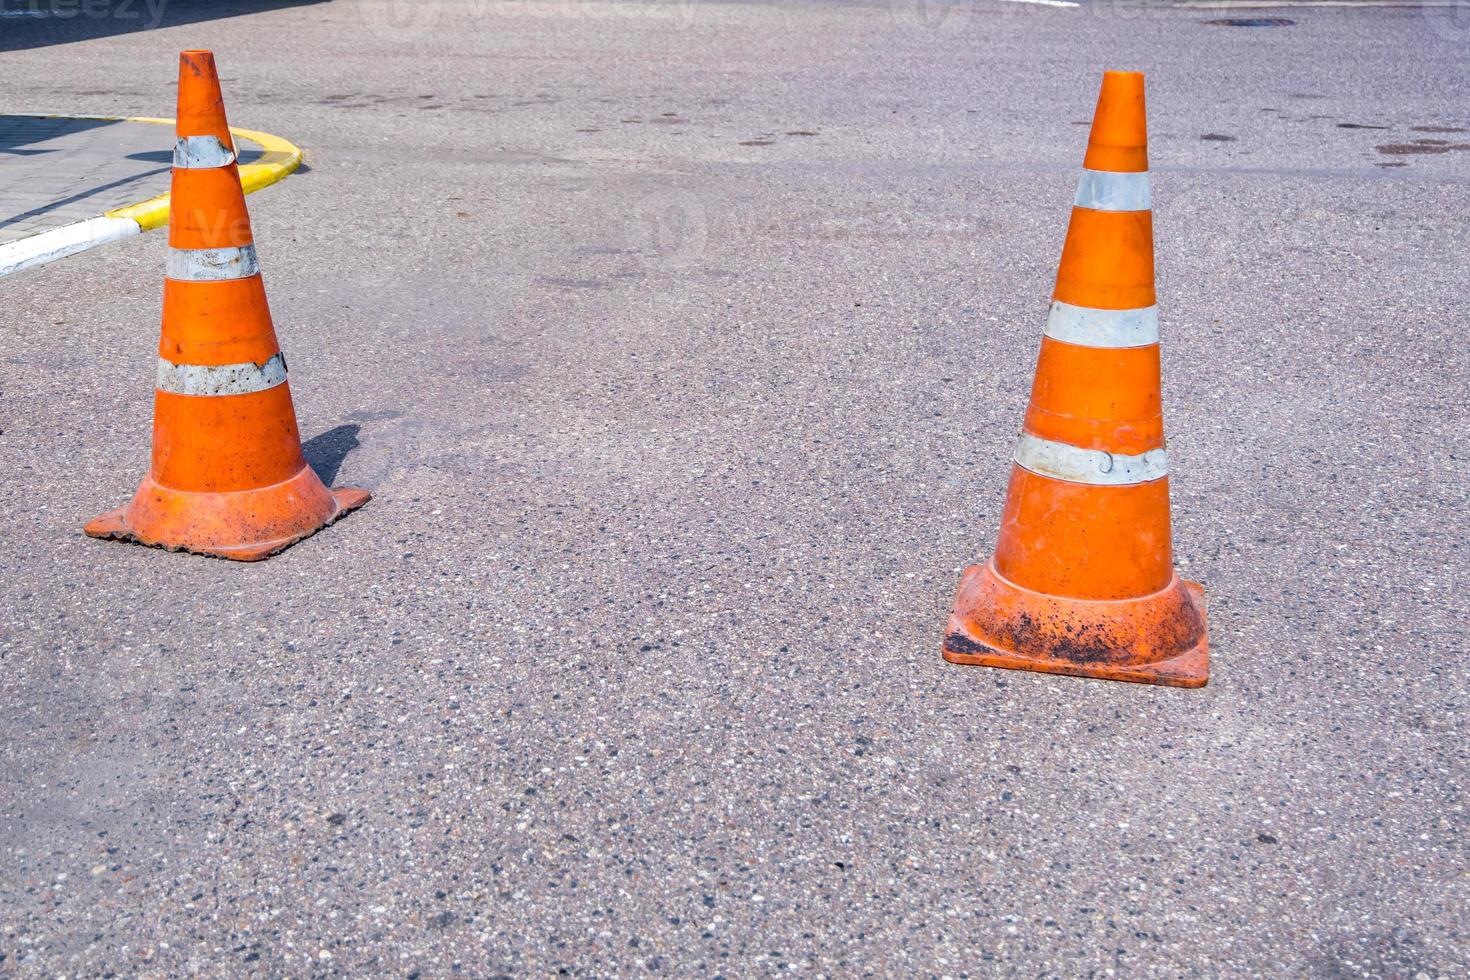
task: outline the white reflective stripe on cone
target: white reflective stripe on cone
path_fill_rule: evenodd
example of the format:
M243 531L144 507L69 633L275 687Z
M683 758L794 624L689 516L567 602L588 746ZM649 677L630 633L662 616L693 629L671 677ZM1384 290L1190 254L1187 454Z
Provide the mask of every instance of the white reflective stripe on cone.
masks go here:
M1159 327L1157 306L1123 310L1109 310L1077 306L1055 300L1051 305L1044 333L1053 339L1077 345L1099 348L1127 348L1144 346L1159 343Z
M1151 209L1151 198L1148 172L1124 173L1104 171L1084 170L1075 198L1075 206L1104 211L1141 211Z
M202 169L223 167L236 161L236 153L215 135L179 137L174 148L173 166L177 168L190 169Z
M1157 480L1167 475L1167 457L1164 448L1149 450L1140 455L1117 454L1099 450L1084 449L1065 443L1042 439L1024 432L1014 453L1014 461L1024 468L1040 475L1071 482L1109 486L1133 485Z
M175 364L160 357L156 374L156 388L160 391L186 395L209 396L248 394L273 388L287 380L287 370L283 354L278 352L262 365L247 363L215 366Z
M183 281L214 281L246 278L259 272L257 257L253 244L240 247L197 249L170 249L166 273L167 278Z

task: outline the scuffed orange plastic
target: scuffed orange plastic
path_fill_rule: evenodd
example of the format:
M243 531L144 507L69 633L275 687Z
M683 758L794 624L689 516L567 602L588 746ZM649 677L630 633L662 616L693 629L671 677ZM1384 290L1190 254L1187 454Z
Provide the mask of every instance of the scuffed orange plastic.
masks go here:
M176 132L179 137L212 135L221 140L227 147L234 148L233 137L229 130L213 53L208 50L186 50L180 53L176 119Z
M1077 306L1107 309L1134 309L1155 305L1153 238L1151 212L1113 212L1074 207L1061 257L1054 298Z
M1179 578L1173 568L1168 478L1115 486L1066 481L1014 466L993 560L965 570L941 648L950 662L1181 687L1201 687L1208 681L1208 642L1203 588ZM1130 348L1089 347L1044 337L1023 430L1033 436L1085 449L1135 456L1164 446L1158 344ZM1080 306L1124 311L1155 304L1152 226L1149 212L1110 212L1074 207L1059 267L1054 299ZM1127 172L1147 170L1143 77L1136 73L1109 72L1105 75L1086 157L1087 168Z
M173 363L215 366L244 363L263 364L279 350L261 275L254 275L246 278L203 284L164 279L163 311L159 355Z
M1030 402L1023 428L1035 436L1088 449L1135 455L1165 445L1161 411L1159 350L1157 345L1133 348L1098 348L1079 346L1043 336Z
M223 167L198 169L175 168L172 176L169 233L169 245L174 248L193 249L236 247L252 244L253 236L245 205L237 165L233 163Z
M949 621L942 649L948 662L1187 688L1204 687L1208 679L1208 643L1203 588L1175 577L1159 592L1124 600L1090 601L1029 591L1004 578L991 564L968 567L963 574L954 612Z
M305 461L288 382L261 391L220 395L191 395L156 391L151 466L131 502L88 523L88 534L244 561L260 560L321 529L370 499L364 490L327 488ZM279 350L261 276L198 282L165 279L159 355L173 364L212 366L268 362ZM218 169L174 169L169 241L174 248L216 248L251 244L253 238L236 167L232 164ZM214 135L231 145L212 55L206 51L186 51L180 57L178 136Z

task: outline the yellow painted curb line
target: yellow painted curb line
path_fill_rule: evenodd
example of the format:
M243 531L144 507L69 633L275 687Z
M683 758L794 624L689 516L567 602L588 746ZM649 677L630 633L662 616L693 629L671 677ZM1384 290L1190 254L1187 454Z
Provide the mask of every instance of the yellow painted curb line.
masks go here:
M164 226L168 222L170 195L164 194L144 201L107 211L95 217L75 222L0 245L0 276L46 263L101 244ZM281 180L301 165L302 151L289 141L265 132L230 127L231 134L260 146L264 153L259 159L238 167L243 192L248 194ZM175 120L166 118L94 116L51 113L3 113L7 115L35 118L62 118L136 122L174 126Z
M298 147L286 140L268 133L230 126L231 135L243 138L260 146L264 152L260 159L238 167L243 192L248 194L279 181L299 167L303 155ZM104 212L104 216L129 218L137 222L142 230L146 231L167 224L170 194L163 194L139 203ZM120 121L175 125L175 119L140 117L122 117Z

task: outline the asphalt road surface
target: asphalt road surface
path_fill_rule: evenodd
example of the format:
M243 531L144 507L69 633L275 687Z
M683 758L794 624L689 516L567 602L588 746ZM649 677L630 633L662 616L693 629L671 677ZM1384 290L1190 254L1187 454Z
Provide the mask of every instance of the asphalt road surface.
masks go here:
M603 975L1464 976L1467 956L1467 360L1470 20L1447 10L1295 8L1283 11L689 2L603 6L528 3L280 4L256 11L175 3L156 30L114 18L8 17L2 110L168 116L179 48L216 50L232 123L283 135L306 149L304 171L248 200L310 459L334 483L371 488L368 507L265 564L243 565L85 539L82 523L128 498L146 466L165 236L155 232L4 279L0 392L0 970L29 975ZM1212 683L1192 692L945 665L937 649L960 567L990 551L1101 69L1147 71L1177 557L1210 595ZM1295 23L1236 28L1212 20L1266 16Z

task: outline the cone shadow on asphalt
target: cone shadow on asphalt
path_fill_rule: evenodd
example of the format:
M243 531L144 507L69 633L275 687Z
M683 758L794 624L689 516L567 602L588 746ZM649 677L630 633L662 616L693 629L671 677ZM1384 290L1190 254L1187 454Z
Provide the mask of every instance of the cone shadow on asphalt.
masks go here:
M329 485L333 483L345 458L360 445L358 437L360 426L356 424L344 424L322 433L302 443L302 451L305 459L323 482Z

